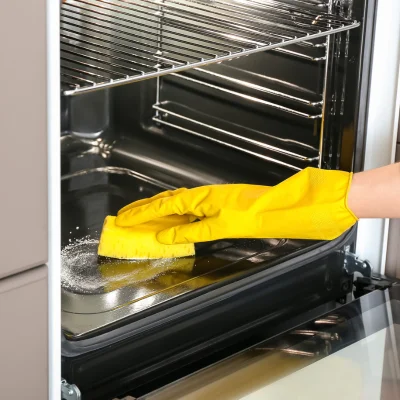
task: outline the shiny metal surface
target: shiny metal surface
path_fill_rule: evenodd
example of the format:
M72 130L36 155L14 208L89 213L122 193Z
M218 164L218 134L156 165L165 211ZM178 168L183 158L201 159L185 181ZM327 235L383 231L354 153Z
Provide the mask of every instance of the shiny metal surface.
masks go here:
M324 81L316 79L326 69L324 65L314 67L310 78L316 80L314 90L305 87L305 82L298 83L292 76L283 77L264 66L257 71L257 66L262 57L272 54L265 53L250 57L247 64L243 59L201 68L196 68L184 73L177 74L173 72L160 79L162 83L161 90L153 107L155 111L153 121L167 131L178 129L187 134L208 140L289 169L297 171L310 165L317 166L320 161L319 150L319 134L322 118L326 108L322 96ZM301 127L308 126L309 133L314 139L311 146L302 141L294 134L292 140L282 138L285 127L281 126L274 135L270 135L271 119L259 126L256 131L249 129L256 119L268 115L277 120L293 121L293 133ZM235 111L225 112L221 109L228 104L232 108L254 110L254 119L236 118L232 115ZM326 54L326 46L322 48L305 49L310 54L321 56ZM203 101L220 103L208 108L207 114L201 111ZM186 89L191 96L198 96L198 101L193 101L189 98L183 102L181 97ZM293 55L285 56L285 62L294 63L293 68L297 67L298 60L293 60ZM274 56L270 62L280 62L281 56ZM200 99L200 96L206 96L207 100ZM262 64L269 62L267 57Z
M266 161L269 161L280 165L296 171L302 170L299 167L286 163L280 161L275 159L268 156L264 156L256 152L251 151L235 145L228 143L222 141L205 135L198 132L167 121L154 116L153 121L160 124L186 132L191 134L226 146L231 148L262 159ZM156 106L154 108L158 111L162 110ZM186 119L185 117L175 114L177 116ZM193 122L198 123L197 120Z
M220 86L213 85L204 81L201 81L181 74L171 73L171 75L176 77L179 79L183 79L220 91L230 95L235 96L242 97L250 102L256 102L266 106L268 106L284 112L292 114L299 117L310 119L318 119L322 117L322 114L319 113L315 114L310 114L286 107L280 105L272 102L267 101L257 97L247 95L231 90L225 88ZM222 76L222 79L231 80L232 82L232 78ZM238 82L237 79L235 83L239 83L243 85L243 82ZM299 100L291 98L291 100Z
M66 335L71 338L77 338L115 323L185 294L194 293L209 286L229 281L256 271L263 265L267 266L277 258L306 246L306 243L277 240L235 240L214 242L197 245L195 257L177 259L159 260L126 261L109 259L97 256L98 239L104 218L108 214L115 214L120 207L139 198L154 194L167 188L161 182L125 168L115 167L104 167L82 170L65 175L62 180L63 199L62 204L62 327Z
M194 1L184 0L147 1L139 0L69 0L61 6L61 79L65 96L124 84L188 69L297 43L305 42L310 46L316 45L311 40L358 27L359 22L329 14L327 10L313 3L306 6L289 0L271 0L261 3L253 1L234 2L230 0L221 0L211 3L201 0Z
M329 62L325 63L324 71L322 99L323 105L323 112L321 116L320 136L319 141L319 158L318 167L321 168L322 166L322 159L324 140L325 127L326 121L326 115L328 111L326 108L328 107L327 99L328 93L328 84L329 72L331 67ZM330 56L333 57L330 53L332 42L331 36L328 36L326 43L326 59ZM332 13L333 7L333 0L328 0L328 12Z
M316 101L311 100L303 97L297 96L292 95L283 91L279 91L268 88L265 84L267 82L273 80L273 78L263 75L252 74L251 72L243 70L233 67L229 65L223 65L223 68L229 72L230 71L238 72L243 75L247 75L247 78L241 79L236 78L223 73L219 73L214 71L210 68L206 69L202 68L197 68L194 70L201 72L202 74L214 76L226 81L234 83L245 87L250 88L261 93L267 93L275 96L284 98L302 104L315 107L320 106L323 104L322 98ZM253 76L257 76L260 79L264 80L263 85L253 83L246 79ZM294 86L281 81L280 84L286 84L287 87ZM185 75L171 74L177 76L181 77ZM273 106L277 106L274 103ZM290 110L287 112L291 112Z
M253 139L250 137L242 135L226 130L214 126L175 112L168 108L168 103L164 104L157 104L152 107L156 110L159 111L164 119L155 117L154 122L171 126L171 123L165 120L170 116L178 117L176 118L187 121L199 126L205 128L221 133L225 136L229 136L244 142L279 153L288 157L307 162L312 162L318 160L318 156L308 157L291 151L267 144L259 140ZM301 169L293 165L275 160L270 157L268 159L276 163L297 170ZM183 127L175 126L179 129L188 131ZM254 154L262 159L262 154L256 154ZM212 141L212 137L203 136ZM238 150L245 151L245 149L238 147ZM199 133L194 133L198 136L202 134ZM300 147L303 144L299 144ZM311 150L308 147L307 150Z

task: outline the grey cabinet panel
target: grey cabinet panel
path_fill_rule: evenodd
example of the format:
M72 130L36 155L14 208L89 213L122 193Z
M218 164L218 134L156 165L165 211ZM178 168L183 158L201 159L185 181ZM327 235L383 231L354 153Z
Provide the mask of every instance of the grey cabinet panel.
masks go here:
M47 267L43 266L8 278L0 280L0 399L19 399L44 400L48 398L48 328L47 305L48 298L47 291Z
M1 46L0 81L0 133L1 137L0 182L1 186L0 205L1 212L0 249L2 257L0 265L0 278L36 266L43 264L47 261L47 180L46 65L46 0L36 0L34 1L0 1L0 28Z

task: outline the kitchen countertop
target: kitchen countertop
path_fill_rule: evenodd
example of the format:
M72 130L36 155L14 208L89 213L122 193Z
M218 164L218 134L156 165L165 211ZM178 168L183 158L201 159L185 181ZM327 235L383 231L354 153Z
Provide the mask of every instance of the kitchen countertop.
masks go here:
M261 399L332 400L336 399L367 400L387 400L400 399L400 287L395 286L385 291L375 291L340 308L335 314L322 317L312 322L313 327L322 325L322 329L309 329L310 325L300 327L257 345L169 385L140 399L145 400L198 400L207 398L222 400L257 400ZM295 336L302 339L294 342L287 339Z

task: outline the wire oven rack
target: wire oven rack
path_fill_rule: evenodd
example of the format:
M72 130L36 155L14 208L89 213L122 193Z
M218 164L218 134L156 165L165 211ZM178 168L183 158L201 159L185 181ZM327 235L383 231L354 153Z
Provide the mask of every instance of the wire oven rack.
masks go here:
M301 42L302 46L321 46L312 40L331 34L352 29L360 25L358 21L350 20L328 13L325 3L316 0L305 2L301 0L97 0L68 0L61 6L61 82L64 95L73 95L151 78L223 61Z
M294 143L299 147L304 146L303 153L308 152L310 155L305 155L300 152L290 151L283 146L279 147L266 143L264 136L263 140L254 139L243 133L249 134L244 127L234 127L237 131L220 128L211 123L201 121L200 118L196 119L187 116L184 112L178 113L170 109L171 104L155 104L152 108L160 113L153 117L153 121L161 125L179 130L204 139L210 141L214 142L272 163L280 165L295 171L300 171L306 166L315 164L319 159L318 150L298 142ZM168 119L172 117L177 120L177 123L170 122ZM193 128L187 127L184 125L193 126ZM280 155L283 160L276 157ZM272 155L264 154L265 151ZM212 119L207 115L208 120ZM185 111L184 106L180 106Z

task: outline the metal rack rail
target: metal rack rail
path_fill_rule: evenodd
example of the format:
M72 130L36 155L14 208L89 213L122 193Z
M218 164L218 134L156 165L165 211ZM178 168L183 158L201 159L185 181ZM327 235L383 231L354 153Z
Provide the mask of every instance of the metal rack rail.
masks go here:
M153 105L153 109L159 112L153 117L153 121L163 126L179 130L204 139L215 142L220 144L282 166L297 171L308 165L312 165L319 161L318 150L311 147L303 143L290 140L273 137L272 139L281 142L280 146L269 144L265 141L269 134L263 133L263 140L259 140L247 136L244 127L237 127L233 124L224 121L228 129L218 127L211 122L211 117L205 118L202 122L200 114L196 117L185 115L185 107L181 107L179 112L170 107L167 102ZM288 150L285 146L298 147L298 151Z
M302 97L291 95L282 91L275 90L268 87L266 85L262 86L247 80L235 78L228 75L212 71L208 69L196 68L195 70L200 72L203 74L212 76L220 79L227 82L236 84L242 87L252 89L261 93L269 94L301 104L314 107L322 105L322 99L315 101L310 100ZM265 75L253 74L266 80L273 80L273 79ZM240 69L234 68L225 68L228 70L236 70L241 71ZM246 71L247 74L251 76L251 72ZM281 83L285 83L289 85L287 82L280 81ZM203 82L198 82L203 85Z
M304 112L269 101L263 99L259 97L253 96L233 90L229 89L181 74L171 73L170 75L176 78L194 83L218 91L231 95L233 97L241 98L251 102L257 103L287 113L306 119L318 119L322 118L321 109L319 112L312 114ZM223 80L240 85L244 87L250 88L256 91L272 94L296 102L310 106L315 107L323 105L321 100L315 103L309 102L304 99L288 95L283 92L279 92L240 80L228 76L210 72L206 70L200 69L201 72L207 74L215 76Z
M301 43L305 46L320 46L320 43L313 43L313 39L348 30L359 26L359 22L330 14L321 2L296 0L215 0L211 3L204 0L68 0L61 6L61 81L64 95L73 95L160 76L239 57L266 50L277 49L290 44Z

